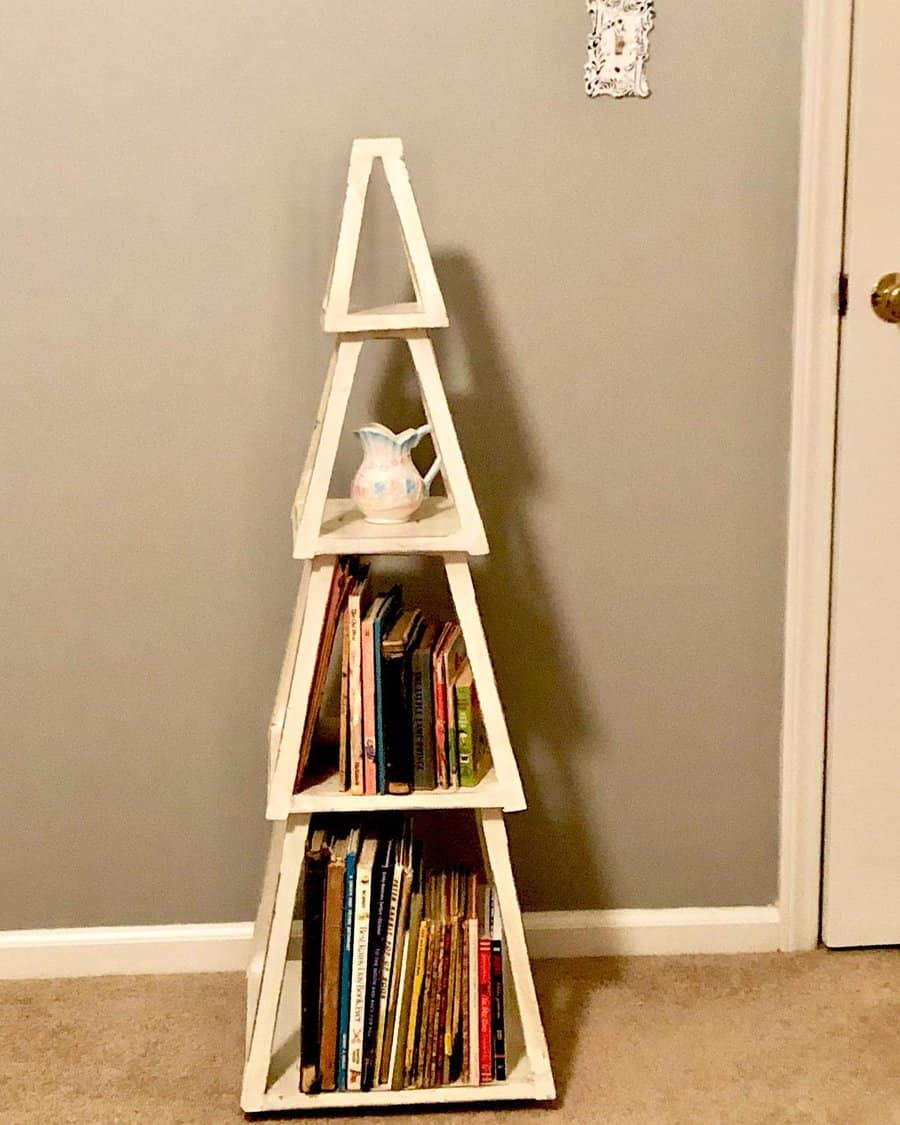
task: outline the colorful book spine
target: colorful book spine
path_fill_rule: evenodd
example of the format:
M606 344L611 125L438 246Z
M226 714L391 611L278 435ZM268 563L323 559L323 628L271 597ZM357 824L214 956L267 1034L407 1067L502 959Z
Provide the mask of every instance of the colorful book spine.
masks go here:
M387 1080L382 1074L382 1066L384 1059L388 1025L388 1015L391 999L397 941L398 919L404 874L403 857L396 853L391 876L387 924L382 959L375 1046L374 1085L380 1085Z
M478 959L479 1025L480 1084L486 1084L493 1081L493 1057L492 1024L491 941L489 937L481 936L479 940Z
M506 1079L506 1063L505 1040L503 968L502 947L502 927L498 903L494 889L490 887L490 902L489 919L491 943L491 1023L493 1058L492 1062L495 1080L502 1081Z
M373 650L374 668L376 744L376 772L374 793L387 794L386 750L387 744L386 715L384 703L382 641L401 611L401 590L399 586L395 586L388 592L382 612L376 617L374 624Z
M418 790L433 790L437 783L435 757L435 723L432 661L437 632L437 624L429 623L411 657L411 712L414 788Z
M365 566L349 595L346 613L348 625L348 675L349 721L348 754L349 790L360 796L364 791L363 685L362 660L362 623L367 609L371 587L368 582L368 567Z
M339 1039L337 1063L337 1088L347 1090L350 1012L351 1008L351 982L353 962L353 943L356 885L357 850L359 845L359 830L351 832L345 864L345 886L342 931L339 1020Z
M481 1039L480 1035L479 996L479 941L477 917L468 917L466 921L468 962L467 994L469 1035L468 1040L468 1084L477 1086L480 1082L480 1049Z
M452 630L452 623L445 623L434 649L432 669L433 675L433 698L435 733L435 752L437 783L440 788L449 788L449 774L447 752L447 717L445 665L443 654Z
M351 987L351 1001L348 1043L347 1090L361 1090L364 1055L364 1045L370 921L373 869L378 841L370 836L363 843L357 867L355 908L354 912Z
M322 991L320 1003L321 1017L319 1063L321 1074L321 1089L326 1092L336 1088L336 1061L339 1031L340 979L345 882L346 840L342 839L334 843L325 881L325 902L322 945Z
M377 769L376 765L377 743L376 720L375 667L374 636L374 622L384 603L384 595L380 595L374 601L361 626L361 649L363 729L363 787L360 792L373 794L377 792Z
M381 992L382 970L387 932L396 841L389 837L380 841L372 879L371 916L369 932L369 949L365 1011L361 1089L366 1091L371 1089L374 1082L379 1001Z
M349 695L350 691L349 632L349 613L345 607L342 619L342 645L340 691L339 773L339 783L342 793L350 789L350 742Z
M304 869L304 907L302 949L301 1000L300 1088L305 1094L319 1091L321 1078L319 1064L320 1036L321 960L322 954L325 883L329 853L324 830L318 829L313 835L306 850Z

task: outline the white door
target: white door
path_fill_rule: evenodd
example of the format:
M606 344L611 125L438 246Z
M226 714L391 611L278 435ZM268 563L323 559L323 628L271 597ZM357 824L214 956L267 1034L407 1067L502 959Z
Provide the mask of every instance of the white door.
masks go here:
M855 0L844 270L848 280L848 308L842 325L836 456L836 477L825 804L822 937L827 946L900 944L900 325L877 318L869 297L881 276L900 271L900 123L896 93L900 70L900 4L895 0Z

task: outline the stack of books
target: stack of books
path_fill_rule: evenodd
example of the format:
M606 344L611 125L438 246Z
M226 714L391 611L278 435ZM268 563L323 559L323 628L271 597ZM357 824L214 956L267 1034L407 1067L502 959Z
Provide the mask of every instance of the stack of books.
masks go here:
M351 825L312 824L305 859L302 950L300 1087L303 1092L421 1088L455 1084L475 1086L506 1079L503 985L502 929L494 890L477 872L461 868L425 870L420 842L413 835L413 819L376 817Z
M400 585L375 594L367 565L351 558L339 560L335 567L312 685L295 791L301 787L338 633L342 636L338 775L342 791L358 794L406 794L412 791L476 786L490 767L490 754L474 678L459 623L428 620L418 608L404 608Z

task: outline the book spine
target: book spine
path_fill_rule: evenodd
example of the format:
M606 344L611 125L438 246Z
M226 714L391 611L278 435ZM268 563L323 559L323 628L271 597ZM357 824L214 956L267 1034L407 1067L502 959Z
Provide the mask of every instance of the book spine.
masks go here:
M494 889L490 887L490 905L488 913L491 943L491 987L492 995L491 1018L494 1078L499 1081L506 1080L506 1070L503 973L502 940L502 925L496 893Z
M349 650L348 685L350 721L349 744L349 757L350 791L360 796L364 791L363 685L361 624L362 626L361 601L360 593L354 593L349 599L347 612L349 637L348 644Z
M504 1018L502 945L500 940L491 940L491 989L492 995L491 1020L494 1077L498 1082L506 1079L505 1031Z
M336 1085L336 1059L338 1036L339 1002L344 883L344 862L333 860L327 868L322 950L322 984L320 1002L320 1050L321 1090L326 1091L334 1090Z
M422 899L421 892L411 896L409 920L404 945L398 996L398 1001L391 1055L391 1088L396 1089L402 1088L407 1050L407 1046L420 941L421 927Z
M339 1033L337 1067L337 1087L342 1090L347 1090L349 1033L351 1002L351 983L353 960L353 945L356 881L356 854L351 852L347 857L345 868L345 881L341 960Z
M382 641L399 611L399 598L395 587L388 596L389 600L383 613L377 616L374 623L373 658L374 662L375 710L375 792L382 794L387 793L386 758L386 722L383 681L384 659L382 653Z
M468 685L459 685L456 689L456 708L457 740L460 784L465 787L471 787L476 784L475 769L473 757L473 736L472 703L471 691Z
M383 659L382 669L383 762L385 791L391 794L406 794L412 791L412 775L409 731L408 727L409 707L407 696L406 668L407 662L402 652Z
M339 784L342 792L348 791L350 783L349 754L350 739L349 704L350 679L349 672L349 612L345 609L342 620L342 643L340 709L339 762Z
M351 1002L348 1041L347 1090L361 1090L367 978L371 899L372 869L364 865L357 868L355 909L354 916L351 990Z
M412 716L412 733L414 768L414 789L434 789L436 784L434 742L434 709L433 705L431 652L427 649L416 649L412 658Z
M491 963L491 938L480 937L478 955L479 1016L480 1085L493 1082L492 1002Z
M423 1006L429 955L430 937L430 921L424 917L420 924L417 945L405 1047L404 1067L405 1085L418 1087L419 1083L419 1071L418 1064L420 1039L422 1032Z
M306 1093L318 1091L320 1083L320 1023L321 969L323 930L323 913L327 851L307 852L304 886L304 909L301 972L301 1090Z
M382 961L375 1048L375 1063L374 1082L379 1085L386 1080L382 1075L382 1065L386 1042L388 1019L388 1010L391 997L397 939L398 917L403 878L403 869L399 862L394 865L391 882L387 924Z
M367 619L363 622L361 632L363 699L363 788L361 792L368 794L376 794L377 788L376 755L377 751L375 677L374 631L372 621Z
M471 917L466 920L467 934L468 962L467 996L469 1029L468 1080L469 1084L477 1086L480 1082L480 1028L479 1005L479 943L477 918Z
M447 754L447 709L446 688L443 661L439 659L435 662L433 673L433 691L435 738L435 756L437 780L440 788L449 788L449 776Z
M393 863L387 868L382 854L372 883L371 916L369 935L369 953L368 976L366 991L363 1048L362 1087L363 1091L371 1089L374 1077L379 1001L381 989L382 970L391 890L391 878Z

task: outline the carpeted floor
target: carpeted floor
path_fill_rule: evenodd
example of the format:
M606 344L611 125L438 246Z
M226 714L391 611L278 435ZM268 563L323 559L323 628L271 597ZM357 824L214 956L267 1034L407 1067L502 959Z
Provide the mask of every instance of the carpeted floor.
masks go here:
M819 952L809 954L615 959L536 962L535 973L560 1095L556 1105L415 1115L449 1124L471 1117L480 1125L588 1122L675 1125L814 1122L832 1125L897 1125L900 1121L900 952ZM229 974L0 983L0 1122L4 1125L112 1125L227 1125L245 1120L238 1106L244 1027L243 977ZM356 1120L395 1122L408 1113L374 1116L356 1114Z

